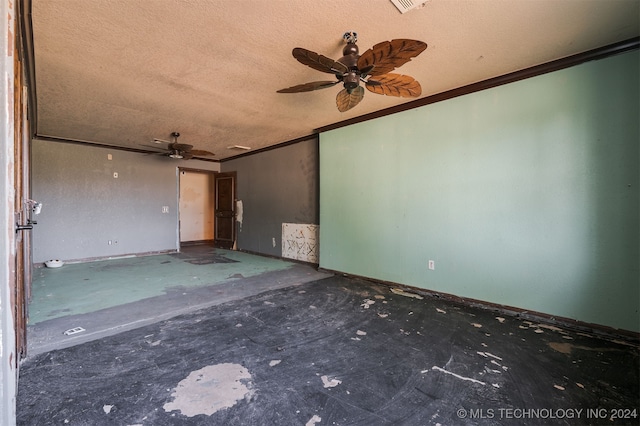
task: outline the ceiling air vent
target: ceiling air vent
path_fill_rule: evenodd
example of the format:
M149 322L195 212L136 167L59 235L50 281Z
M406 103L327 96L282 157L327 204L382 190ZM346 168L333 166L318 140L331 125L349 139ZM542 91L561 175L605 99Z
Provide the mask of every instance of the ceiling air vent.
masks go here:
M429 0L424 1L424 0L419 1L413 0L391 0L391 1L401 13L405 13L413 9L424 6Z

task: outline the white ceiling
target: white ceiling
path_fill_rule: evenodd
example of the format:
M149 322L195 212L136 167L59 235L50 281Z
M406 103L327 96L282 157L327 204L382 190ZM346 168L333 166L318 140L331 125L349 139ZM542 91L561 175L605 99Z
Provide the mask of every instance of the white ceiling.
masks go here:
M314 129L410 101L367 92L362 102L350 111L340 114L334 102L340 86L307 93L278 94L277 89L332 77L298 63L291 54L293 47L302 47L335 59L342 57L344 31L357 31L360 54L378 42L402 37L427 42L427 50L397 71L415 77L421 84L423 97L639 36L640 0L432 0L404 15L388 0L31 0L37 107L37 135L143 149L155 138L169 140L172 131L181 132L180 142L216 153L215 159L224 159L241 153L226 147L238 144L258 149L313 134Z

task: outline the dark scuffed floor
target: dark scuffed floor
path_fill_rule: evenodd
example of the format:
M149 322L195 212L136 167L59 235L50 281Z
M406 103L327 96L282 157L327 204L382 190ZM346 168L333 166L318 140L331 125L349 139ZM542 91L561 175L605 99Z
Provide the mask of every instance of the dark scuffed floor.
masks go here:
M396 294L388 286L345 277L332 277L292 287L270 291L98 340L32 357L21 366L18 399L18 425L70 424L75 425L391 425L528 424L638 424L639 394L639 353L637 345L498 314L429 297L419 299L408 293Z

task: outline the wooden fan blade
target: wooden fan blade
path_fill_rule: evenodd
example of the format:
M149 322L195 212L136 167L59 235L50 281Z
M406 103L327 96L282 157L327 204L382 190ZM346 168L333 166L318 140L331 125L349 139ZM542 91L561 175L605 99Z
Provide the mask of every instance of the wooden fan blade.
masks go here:
M212 152L204 150L193 149L189 151L189 153L195 156L212 156L216 155Z
M366 82L366 88L371 92L384 95L400 97L417 97L421 95L421 87L418 81L417 81L412 77L405 75L390 73L382 75L376 77L375 81Z
M194 156L191 151L187 152L182 152L181 154L183 158L181 159L187 160L191 159Z
M375 76L385 74L401 66L420 54L427 48L427 44L421 41L408 39L395 39L379 43L363 53L358 60L358 69L362 70L373 65L373 68L367 74Z
M321 72L336 74L340 74L348 72L348 68L343 64L332 59L314 52L301 48L294 48L292 52L293 56L301 63Z
M346 89L342 89L338 94L336 98L336 103L337 107L340 112L344 112L354 107L363 99L364 93L364 89L360 86L359 86L350 93Z
M277 93L294 93L305 92L322 89L326 88L331 87L340 82L340 79L335 81L319 81L302 84L283 89L277 91Z
M186 144L176 143L172 143L169 145L169 149L173 150L184 151L190 151L193 147L192 145Z

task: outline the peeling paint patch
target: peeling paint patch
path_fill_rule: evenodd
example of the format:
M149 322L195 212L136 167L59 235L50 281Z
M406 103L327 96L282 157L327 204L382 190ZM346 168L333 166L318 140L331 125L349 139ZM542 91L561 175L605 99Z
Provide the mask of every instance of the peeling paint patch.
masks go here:
M566 354L570 354L572 350L572 345L568 343L548 342L550 343L548 343L550 347L558 352Z
M551 331L557 331L555 332L565 333L565 330L562 329L558 327L546 324L545 324L539 323L541 324L536 324L535 327L543 328L547 329Z
M565 389L565 388L559 385L555 385L554 383L554 388L556 388L556 389L564 391Z
M232 407L241 400L251 398L253 391L249 388L251 376L246 368L239 364L225 363L205 367L190 373L185 379L178 383L172 394L173 401L166 403L163 407L166 412L177 410L187 417L191 417L202 414L211 415L219 410Z
M408 292L405 291L397 288L390 288L391 292L395 294L407 297L419 299L423 299L423 297L417 294Z
M386 314L378 313L377 315L381 318L387 318L388 316L388 314Z
M282 360L273 360L269 362L269 366L272 367L277 365L282 362L280 361Z
M365 331L357 330L356 334L360 336L364 336L368 334Z
M496 321L497 319L500 323L504 323L505 319L506 318L500 317L496 317Z
M103 411L107 414L109 414L114 406L115 405L103 405Z
M379 299L381 300L385 299L385 296L381 295L375 295L374 297L375 299Z
M446 314L446 311L442 309L438 308L436 308L436 311L439 313Z
M439 367L435 366L434 366L430 369L442 372L453 376L457 378L462 380L469 381L483 385L486 385L486 383L475 379L462 376L458 375L454 373ZM423 370L422 373L426 373L430 370Z
M365 299L361 305L360 306L365 309L370 309L368 308L376 302L370 299Z
M481 324L477 323L471 323L471 325L477 328L481 328L482 326Z
M313 426L322 421L321 417L317 415L315 415L304 425L307 426Z
M321 378L324 388L332 388L337 386L342 383L342 381L337 379L331 379L326 375L322 375Z

